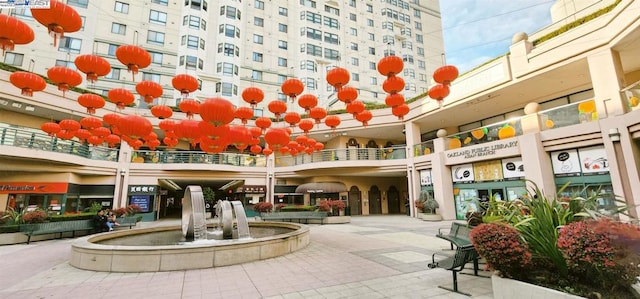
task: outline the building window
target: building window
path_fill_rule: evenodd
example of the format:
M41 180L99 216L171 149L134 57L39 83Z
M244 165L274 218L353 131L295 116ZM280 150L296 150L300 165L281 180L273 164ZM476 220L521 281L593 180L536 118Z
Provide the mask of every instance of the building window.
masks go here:
M228 18L232 19L236 19L240 20L241 18L241 14L240 10L239 10L234 7L230 6L222 6L220 9L220 15L224 15Z
M278 24L279 28L278 26L279 29L279 32L282 32L287 33L288 31L288 26L284 24L280 23Z
M82 42L82 41L83 40L64 36L60 41L59 44L59 51L67 52L72 53L80 53Z
M279 40L278 43L278 47L281 49L288 49L288 45L287 41Z
M415 9L414 10L414 16L417 17L421 17L421 12L419 10Z
M314 61L310 60L305 60L300 62L300 69L303 70L309 70L315 72L317 71L317 65Z
M259 0L255 0L254 5L255 8L259 9L264 10L264 2Z
M384 50L383 56L384 56L387 57L385 56L395 55L395 51L393 50Z
M423 36L419 34L416 34L416 41L422 43L423 41Z
M372 27L374 27L374 20L370 19L367 19L367 26Z
M186 58L186 66L185 64L186 69L195 70L197 65L197 57L193 56L191 56L187 55Z
M338 29L339 27L339 25L338 20L333 18L324 16L323 19L323 24L328 27Z
M253 61L259 62L263 62L263 55L262 53L254 52L253 53Z
M163 54L161 53L156 52L148 51L151 57L151 62L154 64L162 65L163 58Z
M372 41L375 41L375 34L373 33L368 33L368 39Z
M311 44L304 44L302 45L301 46L301 52L306 53L313 56L322 57L322 47L313 45Z
M373 11L373 6L371 4L367 4L366 7L366 11L370 13L374 12Z
M374 70L376 70L376 63L374 62L369 62L369 69Z
M350 28L350 35L357 36L357 29L355 28Z
M115 53L117 48L118 48L118 45L110 44L108 46L108 53L106 53L110 56L115 57Z
M85 8L89 7L88 6L88 1L90 0L68 0L67 3L68 4L74 6Z
M424 48L418 47L417 50L417 54L424 57Z
M278 11L279 13L279 15L284 16L288 16L288 9L283 7L279 7Z
M375 55L375 48L371 47L369 47L369 52L368 50L369 54L374 55Z
M388 45L393 45L395 42L395 40L393 36L389 35L384 35L383 38L383 43L387 44Z
M409 64L413 64L414 62L414 60L413 55L404 54L402 55L403 59L404 62L408 62Z
M117 1L115 3L114 11L119 12L124 14L128 14L129 8L129 4Z
M300 4L304 6L315 8L316 6L316 2L311 0L300 0Z
M325 32L324 35L324 41L328 43L338 45L339 43L339 39L337 34L333 34L328 32Z
M254 18L254 25L259 27L263 27L264 25L264 20L263 18L255 17Z
M111 72L104 77L106 79L119 80L120 78L120 69L118 68L111 68Z
M202 10L207 11L207 2L202 0L185 0L185 6L188 6L190 2L191 6L190 5L191 9L200 10L202 7Z
M352 21L357 21L357 17L356 14L350 13L349 15L349 19Z
M351 64L355 66L359 66L359 59L355 57L351 57Z
M308 78L304 77L306 78L301 78L301 81L306 88L310 90L315 90L317 85L316 82L316 80L312 78Z
M163 12L152 10L150 11L149 22L152 23L166 25L167 19L167 14Z
M112 25L111 32L116 34L125 35L126 33L126 25L114 22Z
M239 55L239 47L235 46L234 44L226 43L221 43L219 44L218 45L218 53L224 52L224 55L227 56L234 56L238 57Z
M147 43L151 44L160 45L164 45L165 38L165 34L164 33L150 30L149 29L147 39Z
M226 24L221 24L219 27L219 33L224 33L225 36L230 37L235 37L240 38L240 29L232 25Z
M377 85L377 78L375 77L370 77L370 84L373 85Z
M263 36L255 34L253 36L253 42L257 44L263 44Z
M224 83L226 82L220 83L216 83L216 92L219 93L223 96L230 96L237 95L238 91L238 89L237 85L230 83Z
M422 30L422 24L419 22L415 22L415 29L420 30Z
M354 0L349 0L349 6L354 7L356 7L356 1Z
M421 69L426 69L426 65L424 61L420 60L418 60L418 67Z
M358 49L358 44L353 42L351 42L350 45L350 49L353 50L357 51Z
M279 84L280 84L284 82L285 80L286 82L287 76L285 75L281 75L279 74L277 78L278 85Z
M262 81L263 79L263 73L264 72L260 71L253 70L252 73L252 78L253 80L257 80Z
M168 5L168 0L153 0L150 2L166 6Z
M334 15L339 16L340 14L339 9L326 5L324 7L325 12L327 12Z
M305 19L310 22L316 24L321 24L322 22L322 16L319 14L307 11L303 11L302 13L301 11L301 20L305 20Z
M72 61L60 60L56 60L55 65L56 66L62 66L73 69L73 70L77 70L77 68L74 62Z
M307 27L306 28L306 34L307 38L311 38L312 39L321 41L322 39L322 31L320 30Z
M287 59L280 57L278 57L278 66L287 67L288 63Z
M415 70L406 68L403 71L403 75L406 77L415 78Z
M359 81L359 74L357 73L351 73L351 79L354 81Z
M8 52L5 54L4 63L11 65L18 66L22 66L24 55L22 54Z
M152 81L158 83L160 83L160 78L162 77L158 74L150 73L143 72L142 79L142 80L147 81Z
M324 51L324 58L330 59L333 60L339 60L339 52L336 50L325 48Z
M231 63L230 63L224 62L226 63L218 63L217 66L217 72L220 73L220 72L225 76L231 76L238 75L238 66Z
M412 43L411 41L403 40L402 43L402 48L405 48L411 50L412 48Z

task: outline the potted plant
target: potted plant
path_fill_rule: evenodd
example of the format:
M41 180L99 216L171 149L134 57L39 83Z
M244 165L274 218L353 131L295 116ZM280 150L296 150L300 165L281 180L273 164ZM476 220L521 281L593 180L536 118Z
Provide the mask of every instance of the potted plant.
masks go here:
M581 298L579 296L591 298L635 298L630 288L640 274L640 227L609 218L597 210L597 196L585 198L575 196L567 199L548 198L534 185L533 196L529 199L503 206L501 221L480 224L471 231L470 237L478 253L487 260L487 267L496 271L492 277L494 298L513 298L533 294L547 298ZM625 211L623 207L613 211L619 213ZM577 297L567 296L567 292ZM542 294L547 291L549 295Z
M418 203L420 203L421 208L418 208L423 212L418 216L422 219L426 221L438 221L442 220L441 215L437 214L436 209L440 208L438 202L432 197L428 191L421 191L419 197L417 202L416 200L416 207L418 207Z

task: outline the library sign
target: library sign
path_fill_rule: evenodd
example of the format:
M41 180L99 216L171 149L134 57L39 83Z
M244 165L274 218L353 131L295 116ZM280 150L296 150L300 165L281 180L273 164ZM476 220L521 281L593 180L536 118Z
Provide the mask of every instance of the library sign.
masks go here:
M492 159L516 155L519 155L519 145L517 140L506 140L488 145L482 144L461 149L453 150L449 151L446 155L447 160L447 164L458 164L464 162L476 161L481 160Z

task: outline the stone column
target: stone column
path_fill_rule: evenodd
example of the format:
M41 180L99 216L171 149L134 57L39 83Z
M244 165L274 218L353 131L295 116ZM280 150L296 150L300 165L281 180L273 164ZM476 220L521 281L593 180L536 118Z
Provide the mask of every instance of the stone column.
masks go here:
M610 116L615 116L624 114L627 110L627 106L620 92L625 85L624 73L622 69L619 53L611 49L607 49L591 55L587 57L588 64L593 87L597 113L600 119Z

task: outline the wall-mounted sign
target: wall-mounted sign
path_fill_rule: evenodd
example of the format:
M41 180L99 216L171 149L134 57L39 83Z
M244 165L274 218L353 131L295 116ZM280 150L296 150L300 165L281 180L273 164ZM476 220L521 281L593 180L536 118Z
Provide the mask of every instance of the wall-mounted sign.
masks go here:
M149 212L150 198L152 197L149 195L133 195L131 196L130 197L129 204L132 205L137 205L141 208L142 212Z
M518 140L513 140L509 141L500 142L495 144L484 146L480 146L464 149L465 148L447 153L447 158L463 157L465 159L470 159L478 157L482 157L491 158L491 156L499 155L499 152L518 147Z
M473 182L474 180L473 164L462 164L462 165L458 165L452 166L452 179L454 183L467 182Z
M519 156L518 158L514 158L502 159L502 167L503 175L504 179L517 179L525 177L524 169L524 165L522 160Z
M236 190L237 193L259 194L264 194L266 189L266 185L245 185L238 187Z
M562 151L552 152L551 155L552 165L555 176L577 176L581 174L580 160L576 149L571 149Z
M480 162L473 163L474 177L476 181L491 181L502 180L502 166L500 160L496 160L492 161L488 161Z
M583 175L607 174L609 171L609 165L606 154L605 148L602 146L593 146L595 147L584 148L578 149L581 165Z
M129 188L129 194L151 194L155 195L158 190L158 187L154 185L130 185Z
M37 193L46 194L60 194L67 193L68 187L68 183L48 182L41 183L39 182L0 182L0 194Z
M423 186L428 186L432 185L432 175L431 170L424 170L420 171L420 185Z

